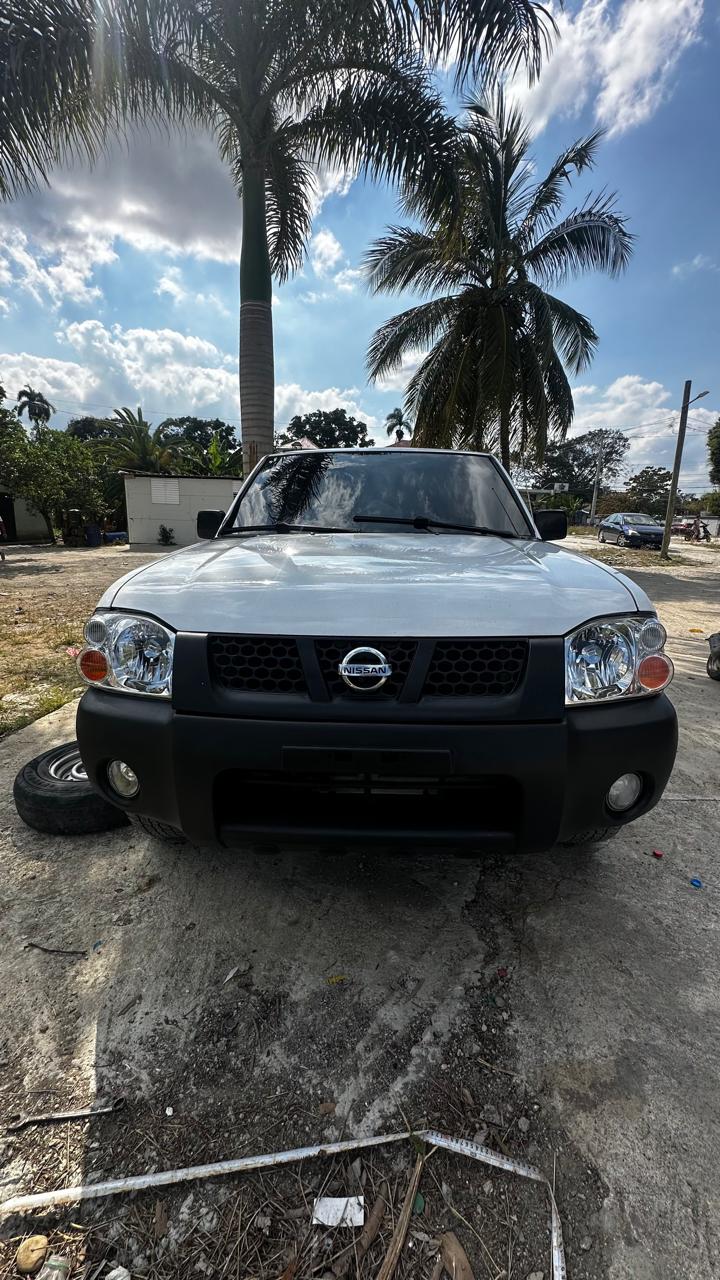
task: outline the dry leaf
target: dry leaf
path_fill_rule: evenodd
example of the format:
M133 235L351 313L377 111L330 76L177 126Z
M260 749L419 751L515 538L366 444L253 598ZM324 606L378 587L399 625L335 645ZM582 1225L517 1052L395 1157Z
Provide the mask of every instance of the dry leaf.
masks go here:
M156 1239L160 1239L166 1234L168 1226L168 1214L166 1204L161 1200L157 1200L155 1204L154 1233Z
M450 1277L454 1280L474 1280L473 1272L466 1254L460 1242L455 1234L449 1231L443 1234L440 1238L441 1255L444 1267Z

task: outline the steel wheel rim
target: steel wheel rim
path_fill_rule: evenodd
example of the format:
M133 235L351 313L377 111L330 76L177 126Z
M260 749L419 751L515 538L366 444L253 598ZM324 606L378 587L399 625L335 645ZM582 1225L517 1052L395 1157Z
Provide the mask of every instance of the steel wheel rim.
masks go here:
M57 781L66 782L87 782L87 774L77 746L68 748L49 765L50 776Z

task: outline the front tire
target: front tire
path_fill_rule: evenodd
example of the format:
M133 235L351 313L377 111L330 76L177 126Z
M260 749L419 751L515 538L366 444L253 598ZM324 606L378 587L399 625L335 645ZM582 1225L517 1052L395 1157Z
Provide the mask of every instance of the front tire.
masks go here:
M129 821L134 826L140 829L145 833L155 839L172 846L180 846L187 843L187 839L180 831L168 824L142 815L128 814Z
M14 783L13 793L16 809L23 822L32 829L45 833L60 835L79 835L106 831L126 824L127 820L123 811L108 802L91 787L83 765L77 742L70 742L43 753L26 764L18 773Z
M604 544L606 540L605 535L603 531L598 531L598 540L599 542Z
M711 657L707 658L707 673L710 678L715 681L720 681L720 658Z

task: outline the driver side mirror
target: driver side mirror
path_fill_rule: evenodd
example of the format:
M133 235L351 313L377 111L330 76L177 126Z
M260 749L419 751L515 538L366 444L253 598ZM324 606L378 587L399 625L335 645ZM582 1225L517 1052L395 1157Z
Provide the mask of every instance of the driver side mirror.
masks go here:
M200 539L210 539L214 538L221 524L225 517L225 512L221 510L200 510L197 515L197 524L196 522L197 536Z
M568 529L567 512L557 509L546 509L533 511L533 518L539 532L542 541L559 540L566 538Z

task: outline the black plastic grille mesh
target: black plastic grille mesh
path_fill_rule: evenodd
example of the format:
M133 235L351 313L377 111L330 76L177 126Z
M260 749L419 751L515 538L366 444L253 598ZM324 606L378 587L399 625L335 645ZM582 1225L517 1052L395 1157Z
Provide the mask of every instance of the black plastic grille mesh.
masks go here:
M413 640L392 640L328 638L316 641L316 651L321 670L331 697L370 698L398 698L404 686L418 643ZM338 667L347 654L356 648L364 648L369 645L382 653L392 669L392 674L380 689L373 691L355 691L349 688L338 672Z
M249 637L214 635L209 638L209 650L211 670L217 683L226 688L250 692L283 693L307 693L307 688L296 640L285 637Z
M437 640L423 691L424 696L460 697L465 696L500 696L513 693L518 687L523 675L527 658L528 644L522 640L494 640Z

